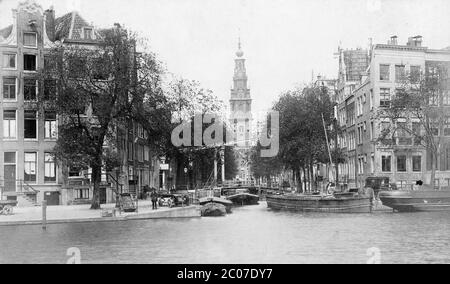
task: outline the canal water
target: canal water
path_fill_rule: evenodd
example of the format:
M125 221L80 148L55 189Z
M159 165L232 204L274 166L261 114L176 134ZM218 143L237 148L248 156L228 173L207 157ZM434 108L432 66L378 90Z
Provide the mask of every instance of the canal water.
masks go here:
M300 214L284 212L274 212L268 209L264 202L257 206L236 208L232 214L225 217L213 218L132 221L111 223L93 223L50 225L45 232L38 226L0 227L0 263L65 263L71 258L74 248L80 252L81 263L133 263L222 264L321 263L365 263L370 262L393 263L450 263L450 212L436 213L395 214L388 212L378 212L373 214L353 215L318 214ZM66 256L69 249L70 256Z

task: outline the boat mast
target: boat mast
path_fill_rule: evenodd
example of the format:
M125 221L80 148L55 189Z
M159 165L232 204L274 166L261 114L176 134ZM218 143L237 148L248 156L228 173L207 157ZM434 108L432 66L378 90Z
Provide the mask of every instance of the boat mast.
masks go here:
M324 117L322 112L321 117L322 115L322 120L325 134L327 147L328 152L330 161L330 167L334 166L333 165L332 157L330 147L328 136L328 135L325 122ZM332 170L333 172L333 169ZM333 177L333 174L332 175Z

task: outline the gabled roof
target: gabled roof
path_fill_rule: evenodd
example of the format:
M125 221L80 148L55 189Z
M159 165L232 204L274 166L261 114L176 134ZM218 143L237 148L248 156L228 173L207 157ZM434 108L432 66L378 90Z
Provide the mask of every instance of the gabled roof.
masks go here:
M68 38L70 33L72 18L72 13L68 13L63 16L56 19L55 20L55 39L60 40L64 38Z
M7 38L11 34L13 27L13 25L11 25L7 27L0 30L0 37Z
M92 27L85 19L78 14L75 10L74 12L68 13L60 17L55 20L55 39L58 40L66 39L73 40L83 40L82 36L83 32L83 28L88 27ZM98 33L95 34L98 35Z

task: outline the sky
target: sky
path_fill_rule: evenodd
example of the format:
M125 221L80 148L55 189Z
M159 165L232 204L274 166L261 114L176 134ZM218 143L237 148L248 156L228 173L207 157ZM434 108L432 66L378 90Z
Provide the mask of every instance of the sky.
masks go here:
M223 101L228 102L233 75L235 54L240 36L245 54L254 112L262 111L269 108L281 93L302 84L311 82L312 76L320 74L329 78L337 78L338 64L335 54L340 44L344 48L367 48L371 37L375 43L386 43L392 34L399 36L399 43L406 43L408 37L418 35L424 36L424 45L433 48L444 48L450 46L450 0L126 0L36 0L45 10L53 5L58 17L75 9L88 21L99 27L110 27L115 23L119 23L149 39L150 47L165 64L168 70L178 76L199 81L203 87L210 89ZM11 10L17 6L18 0L0 0L0 28L11 24Z

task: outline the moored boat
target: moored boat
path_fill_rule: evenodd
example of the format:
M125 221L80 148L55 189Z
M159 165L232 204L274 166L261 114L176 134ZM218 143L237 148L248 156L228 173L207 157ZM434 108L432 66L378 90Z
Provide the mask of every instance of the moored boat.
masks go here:
M217 203L210 202L202 206L201 211L201 216L204 217L218 217L225 216L227 213L226 208L224 205Z
M231 195L227 196L227 199L233 202L234 205L242 206L245 205L258 205L259 200L259 196L258 195L254 195L246 192L238 192L238 193Z
M258 205L259 201L259 195L254 194L250 193L250 189L235 189L231 191L228 191L222 190L222 193L225 194L227 200L228 200L232 201L235 206L254 205Z
M230 214L232 210L231 210L233 203L229 200L223 198L215 197L206 197L204 198L200 198L199 200L199 204L201 205L205 205L209 203L213 203L220 204L224 206L225 206L226 210L227 213Z
M450 191L421 190L419 191L388 191L380 192L379 197L383 204L383 205L391 208L399 212L417 212L440 211L450 211Z
M355 193L346 193L344 194L337 194L325 196L315 195L290 194L280 195L268 195L266 198L268 207L274 210L282 210L302 212L312 212L335 213L372 213L372 199L368 196Z

